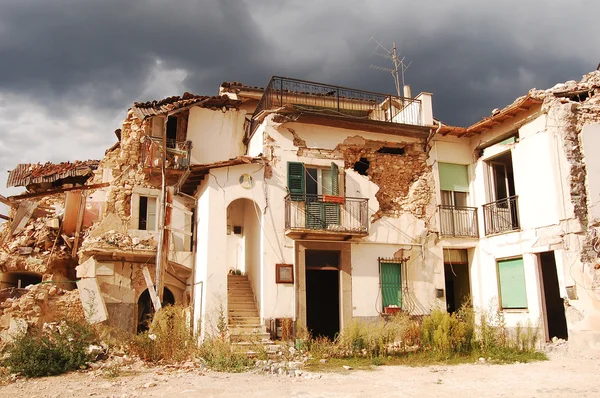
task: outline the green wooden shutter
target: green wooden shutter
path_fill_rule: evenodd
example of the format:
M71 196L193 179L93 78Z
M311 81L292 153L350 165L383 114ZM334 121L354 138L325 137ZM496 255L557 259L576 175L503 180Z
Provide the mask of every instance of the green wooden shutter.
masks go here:
M380 265L380 272L382 295L382 303L384 308L391 305L402 306L402 301L401 278L400 269L401 265L398 263L392 263L382 262Z
M440 182L440 190L446 191L469 192L468 170L466 165L446 163L438 163L438 167Z
M331 181L332 179L331 185L332 195L337 196L339 196L339 171L338 166L334 163L332 161L331 166Z
M291 195L291 199L295 201L300 201L304 200L305 188L305 175L304 164L300 162L288 162L288 189Z
M305 204L306 208L306 229L324 229L323 210L323 203L316 201L307 199Z
M325 226L332 225L340 225L340 205L335 203L323 203L323 213L325 224Z
M498 261L498 272L500 292L501 302L502 308L508 309L513 308L520 309L527 308L526 284L525 280L523 260L521 257L516 259L504 260Z

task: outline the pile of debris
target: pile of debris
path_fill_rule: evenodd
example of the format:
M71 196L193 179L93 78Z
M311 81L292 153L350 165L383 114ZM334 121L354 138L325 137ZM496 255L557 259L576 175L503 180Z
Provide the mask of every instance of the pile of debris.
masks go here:
M84 321L84 314L78 291L66 291L55 285L42 283L37 285L31 285L24 289L4 289L0 297L0 344L10 341L12 337L31 328L38 329L46 323L55 322L63 320L74 321Z
M90 236L85 239L82 248L84 251L88 248L105 249L112 250L116 249L125 250L156 250L157 246L157 242L152 238L142 239L128 235L128 234L112 230L110 230L100 235L94 237Z

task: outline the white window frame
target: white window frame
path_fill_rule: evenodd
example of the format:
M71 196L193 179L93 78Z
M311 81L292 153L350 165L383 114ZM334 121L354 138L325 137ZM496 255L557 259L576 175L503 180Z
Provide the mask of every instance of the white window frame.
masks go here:
M131 218L130 229L134 230L152 232L158 232L158 222L162 209L160 197L160 190L155 189L141 188L136 187L132 193L131 204ZM140 220L139 216L140 208L140 197L146 197L156 199L155 229L146 229L144 230L139 228L139 224Z

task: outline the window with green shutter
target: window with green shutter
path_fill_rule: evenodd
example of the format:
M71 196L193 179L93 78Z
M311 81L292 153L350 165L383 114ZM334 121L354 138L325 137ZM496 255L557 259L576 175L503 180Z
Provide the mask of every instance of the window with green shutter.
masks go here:
M401 263L385 262L380 262L380 272L381 286L382 302L383 308L393 306L402 307L401 270Z
M498 271L500 301L503 309L524 309L528 308L526 289L526 284L524 270L523 258L514 258L516 259L501 260L497 261Z
M295 201L300 201L304 200L305 190L305 173L304 164L300 162L288 162L288 189L291 195L291 199Z
M438 163L438 167L440 182L440 188L442 191L469 192L469 187L468 170L466 165L447 163Z

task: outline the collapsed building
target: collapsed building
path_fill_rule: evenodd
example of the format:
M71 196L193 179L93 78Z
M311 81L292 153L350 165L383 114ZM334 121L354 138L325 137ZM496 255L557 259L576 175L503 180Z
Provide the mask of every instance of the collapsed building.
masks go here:
M596 275L598 214L594 206L595 195L593 148L596 135L598 72L546 91L532 90L528 95L468 128L446 126L433 118L431 93L421 93L414 99L274 76L265 89L223 82L216 97L186 94L153 102L134 103L120 129L115 132L118 139L102 160L55 165L20 165L10 173L9 186L25 186L27 193L1 199L12 208L3 226L0 262L4 290L0 292L0 328L7 329L21 302L20 296L41 286L57 286L91 322L104 322L131 332L143 330L155 309L166 303L183 304L189 311L190 326L201 337L216 330L224 317L232 335L278 336L291 324L309 329L314 335L333 337L353 319L368 319L400 311L422 316L439 307L452 312L466 302L503 311L509 326L539 321L547 337L595 336L597 325ZM27 318L31 326L45 317ZM43 308L51 312L55 300Z

